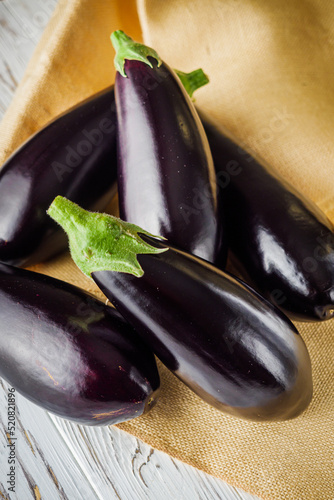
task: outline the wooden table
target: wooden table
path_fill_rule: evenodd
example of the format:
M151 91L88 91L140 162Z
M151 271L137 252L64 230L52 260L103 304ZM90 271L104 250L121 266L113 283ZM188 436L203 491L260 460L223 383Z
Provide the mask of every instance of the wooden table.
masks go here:
M110 499L133 500L142 499L163 500L210 499L251 500L256 498L232 487L225 483L180 462L113 427L92 428L78 425L51 415L15 393L16 406L15 453L15 494L10 491L7 475L10 471L8 437L8 397L11 387L0 378L0 497L6 499L28 500L33 498L50 500L63 499L77 500ZM0 0L0 119L3 116L23 75L27 63L56 4L56 0Z

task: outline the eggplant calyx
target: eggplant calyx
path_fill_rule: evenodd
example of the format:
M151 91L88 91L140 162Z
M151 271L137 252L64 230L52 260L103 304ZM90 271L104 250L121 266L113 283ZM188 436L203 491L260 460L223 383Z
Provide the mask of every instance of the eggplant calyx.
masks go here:
M116 70L124 77L127 77L124 69L125 59L130 60L135 60L143 62L153 68L153 66L148 57L156 59L159 67L163 62L155 50L140 43L136 42L122 31L118 30L111 33L111 41L116 52L114 62Z
M139 233L156 238L164 239L148 232L133 224L128 223L108 214L90 212L61 196L57 196L46 212L64 229L68 236L71 255L74 261L84 274L90 277L93 272L106 270L129 273L137 277L143 276L144 272L137 259L137 254L157 254L168 250L168 248L159 249L146 242L140 237Z
M199 68L189 73L185 73L176 69L174 69L175 72L181 81L181 82L188 94L191 99L194 92L201 87L209 83L209 79L208 77L201 68Z

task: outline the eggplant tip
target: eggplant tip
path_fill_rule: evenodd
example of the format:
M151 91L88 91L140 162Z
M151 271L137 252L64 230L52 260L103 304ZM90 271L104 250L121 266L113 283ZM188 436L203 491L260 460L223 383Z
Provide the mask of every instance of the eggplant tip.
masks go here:
M147 401L146 401L143 413L144 414L148 413L156 404L158 400L160 392L160 387L158 387L151 395Z
M319 306L315 308L315 313L317 317L319 320L324 321L328 320L334 317L334 304L329 304L331 305L323 306Z

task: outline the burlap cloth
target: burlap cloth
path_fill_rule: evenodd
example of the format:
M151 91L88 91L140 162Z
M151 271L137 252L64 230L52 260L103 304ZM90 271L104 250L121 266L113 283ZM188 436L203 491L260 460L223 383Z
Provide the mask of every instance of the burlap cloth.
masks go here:
M138 9L145 42L153 46L170 65L185 71L201 67L210 75L211 83L197 92L197 104L216 118L308 195L334 220L334 4L329 0L232 0L203 2L199 0L139 0ZM311 354L314 376L314 398L308 410L297 419L284 423L250 423L223 415L203 402L161 366L162 390L160 401L152 413L119 426L155 447L194 466L266 499L334 499L333 437L334 431L334 320L322 324L297 324ZM142 36L133 2L105 0L61 0L37 48L15 97L2 123L0 133L0 159L1 163L21 142L51 118L75 103L110 84L114 79L113 60L114 53L108 37L114 29L123 29L137 40ZM75 267L67 254L46 264L36 266L35 270L69 281L99 294L96 289Z

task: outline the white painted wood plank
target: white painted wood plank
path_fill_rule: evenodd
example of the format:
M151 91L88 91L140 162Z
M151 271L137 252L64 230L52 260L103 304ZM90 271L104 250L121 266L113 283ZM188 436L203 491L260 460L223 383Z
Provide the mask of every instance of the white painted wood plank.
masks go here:
M53 500L84 498L88 500L98 498L90 483L85 477L63 438L54 426L48 413L35 405L29 402L15 391L16 408L15 423L15 435L11 437L15 444L11 458L8 443L8 384L0 379L0 497L20 500L40 498ZM10 492L11 484L7 483L11 465L15 468L14 488L15 492ZM8 464L9 459L14 460L13 464Z
M78 462L94 482L100 480L100 488L101 498L106 499L111 486L115 491L116 498L129 499L188 500L200 499L207 500L218 500L222 499L231 500L251 500L255 498L245 493L241 493L219 480L168 456L164 453L153 449L148 445L116 428L108 427L93 428L74 425L68 421L53 416L52 419L62 435L68 440L68 444L75 454Z
M31 1L13 0L9 0L0 2L0 111L1 115L5 112L12 98L13 93L18 83L22 77L25 69L33 50L39 39L54 9L57 2L56 0L35 0Z
M225 483L178 461L119 430L111 427L92 428L81 426L48 414L16 393L17 405L17 492L8 497L7 479L8 453L6 430L7 426L7 403L8 385L0 380L0 497L22 500L43 498L49 500L65 499L106 500L112 499L131 500L137 499L168 500L172 499L193 500L255 500L253 496L231 487ZM56 4L56 0L1 0L0 5L0 119L10 102L33 50Z

